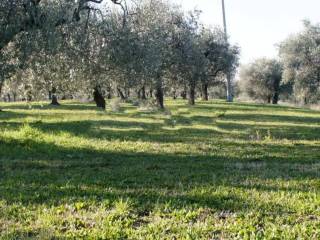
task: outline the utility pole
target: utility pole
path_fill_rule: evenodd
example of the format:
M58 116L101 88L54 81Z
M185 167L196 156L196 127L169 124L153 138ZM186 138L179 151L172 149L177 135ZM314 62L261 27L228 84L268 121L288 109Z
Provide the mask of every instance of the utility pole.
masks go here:
M227 102L233 102L233 95L232 86L232 82L230 70L229 68L228 71L226 75L227 79ZM223 20L224 30L225 36L225 40L227 44L228 42L227 26L226 21L225 4L224 0L222 0L222 4Z

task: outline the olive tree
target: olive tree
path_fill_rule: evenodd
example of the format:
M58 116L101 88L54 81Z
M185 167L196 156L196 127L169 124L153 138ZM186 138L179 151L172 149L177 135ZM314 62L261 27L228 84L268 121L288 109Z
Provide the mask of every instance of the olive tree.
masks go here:
M172 63L171 60L171 48L173 40L173 36L172 36L174 25L175 15L178 13L175 7L164 1L154 0L143 1L136 9L137 15L136 22L140 25L138 33L140 37L140 43L143 47L142 57L139 61L143 61L144 70L143 71L145 78L149 79L149 84L153 90L154 88L157 104L160 108L164 108L164 90L165 78Z
M304 21L304 30L297 34L291 36L280 44L280 56L284 66L284 72L283 77L285 83L289 83L293 88L293 93L295 98L305 103L305 104L320 101L320 24L312 24L308 21Z
M201 79L201 86L202 96L203 100L208 100L208 89L215 86L224 84L223 76L227 74L234 75L239 65L239 58L240 50L238 46L234 45L229 45L225 40L224 32L218 28L210 29L212 28L204 28L201 34L203 45L202 43L203 48L202 50L205 56L206 60L206 73Z
M240 71L240 87L241 91L245 93L253 99L257 100L261 100L268 103L278 104L280 85L282 77L282 66L280 62L274 59L268 59L264 58L256 60L252 63L242 67Z

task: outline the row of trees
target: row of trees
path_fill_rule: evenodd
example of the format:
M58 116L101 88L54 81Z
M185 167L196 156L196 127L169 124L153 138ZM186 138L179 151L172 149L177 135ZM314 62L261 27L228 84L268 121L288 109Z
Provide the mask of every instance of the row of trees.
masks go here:
M125 99L133 95L142 99L154 98L159 108L164 108L164 97L169 95L176 99L179 95L189 99L189 104L195 104L196 97L201 95L204 100L208 100L208 89L217 85L224 86L226 73L234 74L238 65L239 47L227 44L223 32L218 28L208 28L199 21L200 12L194 11L186 14L179 7L162 0L147 0L127 5L124 1L111 0L111 4L98 0L58 1L25 0L5 0L0 3L0 40L0 93L4 86L7 98L14 99L22 98L28 100L50 98L53 104L58 104L57 95L61 98L73 98L92 95L98 107L105 108L105 98L116 96Z
M300 102L306 104L320 102L320 24L313 25L308 21L304 21L304 31L291 36L280 44L279 49L279 60L273 59L259 59L252 63L242 67L240 73L240 77L239 86L240 92L244 93L254 100L259 100L264 102L277 104L279 99L279 94L282 100Z

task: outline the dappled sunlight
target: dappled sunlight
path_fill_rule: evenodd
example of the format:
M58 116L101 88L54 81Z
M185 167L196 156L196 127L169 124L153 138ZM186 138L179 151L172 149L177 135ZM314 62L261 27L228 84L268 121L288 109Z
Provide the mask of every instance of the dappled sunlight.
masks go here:
M93 128L93 130L102 131L106 130L107 131L121 131L125 132L136 131L143 131L145 130L141 127L130 127L126 128L112 127L101 127L97 126L99 127Z

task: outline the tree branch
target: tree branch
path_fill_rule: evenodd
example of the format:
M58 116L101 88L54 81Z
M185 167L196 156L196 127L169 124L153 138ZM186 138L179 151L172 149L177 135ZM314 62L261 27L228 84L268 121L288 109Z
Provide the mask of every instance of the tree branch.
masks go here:
M7 30L1 34L0 39L0 51L8 45L19 33L27 31L34 28L40 28L43 26L43 22L38 19L39 18L38 7L41 1L42 0L30 0L25 2L22 6L24 9L25 21L21 21L19 25L13 25L17 23L13 22L11 27L8 21L6 29L10 29L9 31ZM101 4L104 0L80 0L78 6L74 11L73 16L71 21L80 21L80 12L84 10L88 10L88 3L92 3ZM66 24L70 21L67 16L62 16L58 19L54 25L55 27ZM110 0L115 4L121 4L120 0ZM42 17L46 17L44 14Z

